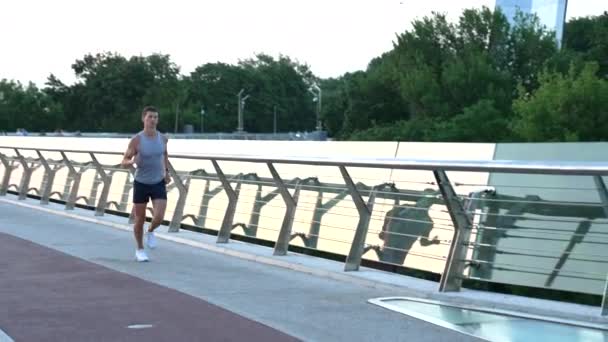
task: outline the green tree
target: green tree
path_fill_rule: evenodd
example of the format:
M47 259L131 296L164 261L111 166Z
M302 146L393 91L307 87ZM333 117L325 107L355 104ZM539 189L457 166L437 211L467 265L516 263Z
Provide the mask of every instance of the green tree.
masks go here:
M82 59L76 60L72 67L78 80L74 86L67 87L52 75L48 79L46 92L62 105L69 128L79 130L124 132L138 130L141 124L139 114L144 105L153 104L160 108L161 115L167 112L173 112L177 95L179 68L171 62L168 55L134 56L128 59L117 54L109 53L93 55L85 55Z
M563 43L564 49L580 54L581 58L586 61L594 61L599 64L598 75L608 79L608 12L604 12L602 15L577 18L570 21L565 26Z
M51 97L41 91L32 83L24 87L21 83L2 79L0 82L0 115L0 130L7 131L14 131L19 128L23 128L29 131L45 131L50 127L55 127L63 121L62 112L60 106L53 102Z
M381 68L381 84L399 94L401 111L393 109L389 120L413 120L412 125L397 125L407 131L405 135L430 140L480 140L494 139L509 140L511 132L507 127L512 115L512 101L516 98L518 83L530 91L538 87L537 73L557 51L553 36L539 24L538 18L520 13L516 19L516 24L511 28L503 13L485 8L465 10L457 23L450 23L443 14L434 13L433 16L414 21L411 29L397 37L393 50L386 54L386 64L391 66ZM393 127L386 130L385 121L377 120L382 116L372 110L383 102L372 90L381 88L370 87L374 78L373 73L369 70L355 78L354 91L347 93L348 101L359 105L347 107L344 118L345 128L355 131L368 128L379 123L381 132L395 131ZM422 122L433 126L425 129L423 133L414 135L410 134L411 127L419 127ZM348 139L361 138L361 134L354 134ZM472 124L477 119L484 119L482 123ZM365 131L374 135L375 129ZM488 134L491 130L500 130Z
M538 16L526 14L519 12L515 18L515 25L511 29L509 42L510 46L509 68L514 77L516 84L523 85L528 92L538 87L538 82L537 78L538 74L543 68L545 64L557 51L557 46L553 34L540 24Z
M202 107L205 111L205 124L207 131L224 132L231 132L235 130L237 126L237 99L236 95L240 90L248 87L250 82L242 69L237 66L221 63L210 63L197 67L186 80L190 83L189 90L189 105L197 108L199 112Z
M271 55L259 54L253 59L248 59L240 62L239 66L246 73L249 83L246 90L251 97L247 102L247 111L248 115L244 118L245 126L250 127L252 132L271 132L273 128L273 117L275 105L278 109L276 117L282 131L309 131L314 130L316 122L316 115L311 95L307 90L313 82L318 81L307 66L293 61L288 57L280 56L276 61Z
M540 74L540 86L536 91L529 93L522 87L520 87L520 97L514 102L514 109L518 119L513 123L514 131L525 141L603 141L608 139L608 81L596 76L599 66L595 63L590 62L585 64L582 70L573 64L568 74L564 75L557 72L544 72Z
M9 131L13 131L17 128L18 122L18 113L14 112L19 109L16 106L18 93L23 91L21 84L13 81L9 81L3 78L0 82L0 130Z
M461 142L497 142L509 140L512 135L508 119L499 109L497 109L493 100L483 99L477 103L469 107L465 108L463 113L455 116L448 120L437 122L433 127L433 140L438 141Z
M323 90L323 104L321 116L322 116L324 128L328 133L328 135L339 139L341 136L344 119L344 115L348 106L346 92L346 82L344 77L332 78L322 80L320 86Z
M409 118L409 111L399 92L398 80L393 59L393 54L389 52L371 61L365 72L361 71L352 73L348 73L337 79L325 80L322 84L324 95L324 105L323 116L329 135L338 138L345 138L354 131L367 129L367 128Z
M189 88L188 104L198 112L202 107L205 111L205 125L208 131L234 131L237 126L238 101L237 95L242 88L244 96L249 95L244 107L243 117L245 130L249 132L273 132L274 114L276 109L278 131L314 130L315 124L315 113L311 96L307 89L316 79L307 66L298 63L285 56L281 56L277 59L265 54L257 54L255 58L244 60L235 65L220 63L209 63L198 67L188 76Z
M153 81L146 83L145 91L139 100L135 111L139 112L144 105L153 105L157 107L160 113L159 128L164 131L172 132L183 127L183 124L188 122L187 117L188 109L186 106L189 84L181 77L179 67L171 61L169 55L154 54L144 57L132 57L129 62L138 65L142 68L142 74L145 73L148 79L152 78ZM134 115L139 127L139 115Z
M321 117L330 136L341 139L476 141L506 141L518 139L589 139L596 135L582 134L578 128L552 138L542 132L534 136L533 116L522 116L524 105L533 95L542 94L538 87L550 87L549 83L573 82L572 74L582 78L585 62L597 62L596 75L605 80L608 76L608 13L593 17L577 18L566 24L563 48L558 51L552 33L541 27L538 18L519 13L512 28L502 13L484 8L465 10L456 23L448 22L445 15L436 13L413 22L412 29L396 36L393 49L371 60L365 71L350 72L340 77L323 80L316 77L307 66L284 56L274 58L263 53L234 65L211 63L202 65L185 78L167 54L127 57L111 53L84 56L72 65L78 81L69 87L51 74L44 90L5 80L0 83L3 98L0 102L0 128L11 130L18 128L53 130L61 128L69 130L131 132L140 128L139 112L144 105L156 105L161 111L161 129L166 131L181 130L186 123L200 127L201 109L205 111L206 131L234 131L237 125L237 93L242 89L250 96L245 105L245 129L250 132L271 132L276 111L279 131L312 130L315 126L315 107L308 89L315 81L324 90ZM519 95L518 112L514 118L513 102ZM555 114L556 125L563 128L559 114ZM541 70L545 70L542 83L538 78Z
M397 121L391 124L379 125L363 130L353 132L349 138L352 140L363 141L427 141L433 134L433 128L435 121L429 118L418 118L414 119Z

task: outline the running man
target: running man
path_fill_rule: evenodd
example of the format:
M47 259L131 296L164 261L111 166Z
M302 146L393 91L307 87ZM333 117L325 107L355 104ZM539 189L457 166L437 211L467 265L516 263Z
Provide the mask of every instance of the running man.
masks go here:
M153 231L162 223L165 213L167 198L166 186L171 180L168 170L168 158L167 145L168 139L156 130L159 118L158 110L154 107L148 106L143 109L141 118L145 128L132 138L124 155L121 165L125 167L135 166L135 178L133 186L133 199L135 214L134 234L137 245L135 257L138 262L144 262L149 260L144 248L143 239L143 229L148 201L152 200L153 210L153 219L146 232L146 245L151 249L156 247L157 242Z

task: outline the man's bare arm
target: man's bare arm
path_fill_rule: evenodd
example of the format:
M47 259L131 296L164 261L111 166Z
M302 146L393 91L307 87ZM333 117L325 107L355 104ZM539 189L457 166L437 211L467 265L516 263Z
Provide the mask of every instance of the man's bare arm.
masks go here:
M167 147L168 139L165 135L164 137L165 141L165 154L164 152L165 159L164 157L165 165L165 180L166 184L169 184L171 181L171 177L169 173L169 162L168 151Z
M136 156L137 152L137 141L136 137L135 137L130 140L130 141L127 149L123 157L123 159L121 163L121 166L125 167L129 167L133 166L134 162L134 157Z

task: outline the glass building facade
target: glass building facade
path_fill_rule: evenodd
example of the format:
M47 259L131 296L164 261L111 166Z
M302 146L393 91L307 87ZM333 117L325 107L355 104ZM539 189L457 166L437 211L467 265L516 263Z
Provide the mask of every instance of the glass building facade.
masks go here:
M554 31L557 44L561 46L566 15L567 5L567 0L496 0L496 9L500 8L501 10L506 16L512 25L514 22L514 18L518 9L525 13L535 13L539 18L541 24L545 26L550 30Z

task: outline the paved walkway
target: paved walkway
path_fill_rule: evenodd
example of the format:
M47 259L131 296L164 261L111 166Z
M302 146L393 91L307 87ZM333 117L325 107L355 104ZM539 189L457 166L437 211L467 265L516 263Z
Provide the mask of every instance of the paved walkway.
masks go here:
M369 298L414 294L410 290L379 289L245 260L179 243L162 240L158 249L151 251L151 263L136 263L133 259L134 246L131 232L31 209L0 200L0 321L0 330L16 341L285 341L297 339L308 341L476 341L476 339L366 303ZM129 325L152 326L140 329L129 329ZM181 237L190 233L176 234Z
M15 341L83 341L94 340L117 341L139 340L152 341L191 341L203 336L208 340L237 341L244 336L255 341L296 341L296 339L278 331L186 294L62 253L10 235L0 233L0 305L1 309L0 324ZM141 267L154 267L149 264Z

